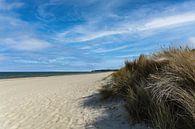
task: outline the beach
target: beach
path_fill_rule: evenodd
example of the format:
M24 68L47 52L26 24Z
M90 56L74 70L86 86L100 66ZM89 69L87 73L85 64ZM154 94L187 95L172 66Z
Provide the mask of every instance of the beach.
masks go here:
M57 76L43 77L20 78L10 79L0 79L0 129L89 129L117 129L122 128L124 129L129 128L127 113L125 111L122 103L114 101L112 102L104 102L100 100L100 96L98 94L98 90L101 86L101 80L105 77L112 73L110 72L105 72L101 73L86 74L72 75Z

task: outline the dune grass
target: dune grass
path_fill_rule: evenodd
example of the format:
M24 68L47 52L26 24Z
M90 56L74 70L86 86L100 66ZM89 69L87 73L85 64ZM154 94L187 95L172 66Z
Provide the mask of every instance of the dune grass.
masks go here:
M107 80L107 84L103 86L103 87L100 91L104 99L109 98L113 98L118 97L124 99L126 103L126 107L129 113L130 119L133 122L144 122L148 125L156 129L195 129L195 51L188 48L178 48L180 49L168 48L170 49L163 50L150 56L139 55L139 58L133 61L126 61L125 66L118 71L113 73Z

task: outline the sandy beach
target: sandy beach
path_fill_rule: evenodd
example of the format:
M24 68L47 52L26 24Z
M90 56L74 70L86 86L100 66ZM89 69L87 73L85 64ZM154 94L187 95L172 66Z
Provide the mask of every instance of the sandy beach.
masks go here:
M42 77L24 78L10 79L6 79L0 80L0 129L120 129L118 128L124 129L129 128L127 113L123 109L123 105L118 102L104 102L100 101L100 96L97 94L100 87L101 81L103 78L110 74L110 72L105 73L101 73L74 75L58 76ZM121 108L116 107L121 105Z

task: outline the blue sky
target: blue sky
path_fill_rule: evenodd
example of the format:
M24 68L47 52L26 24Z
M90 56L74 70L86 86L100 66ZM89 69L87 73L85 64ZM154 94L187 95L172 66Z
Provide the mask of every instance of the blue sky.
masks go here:
M174 46L189 46L193 48L195 47L195 0L111 0L0 0L0 71L66 71L87 70L111 68L120 68L126 59L131 60L135 58L140 54L149 54L159 50L163 47Z

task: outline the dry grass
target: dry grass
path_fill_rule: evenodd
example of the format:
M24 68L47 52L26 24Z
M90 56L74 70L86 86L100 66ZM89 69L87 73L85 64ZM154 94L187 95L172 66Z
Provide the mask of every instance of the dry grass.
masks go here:
M144 122L154 128L159 129L195 129L195 51L185 48L175 49L171 48L154 54L150 56L146 56L142 55L137 59L131 62L126 62L124 67L119 70L111 75L107 82L108 82L100 91L104 98L113 97L119 97L123 98L126 102L126 106L129 113L130 117L133 122Z

